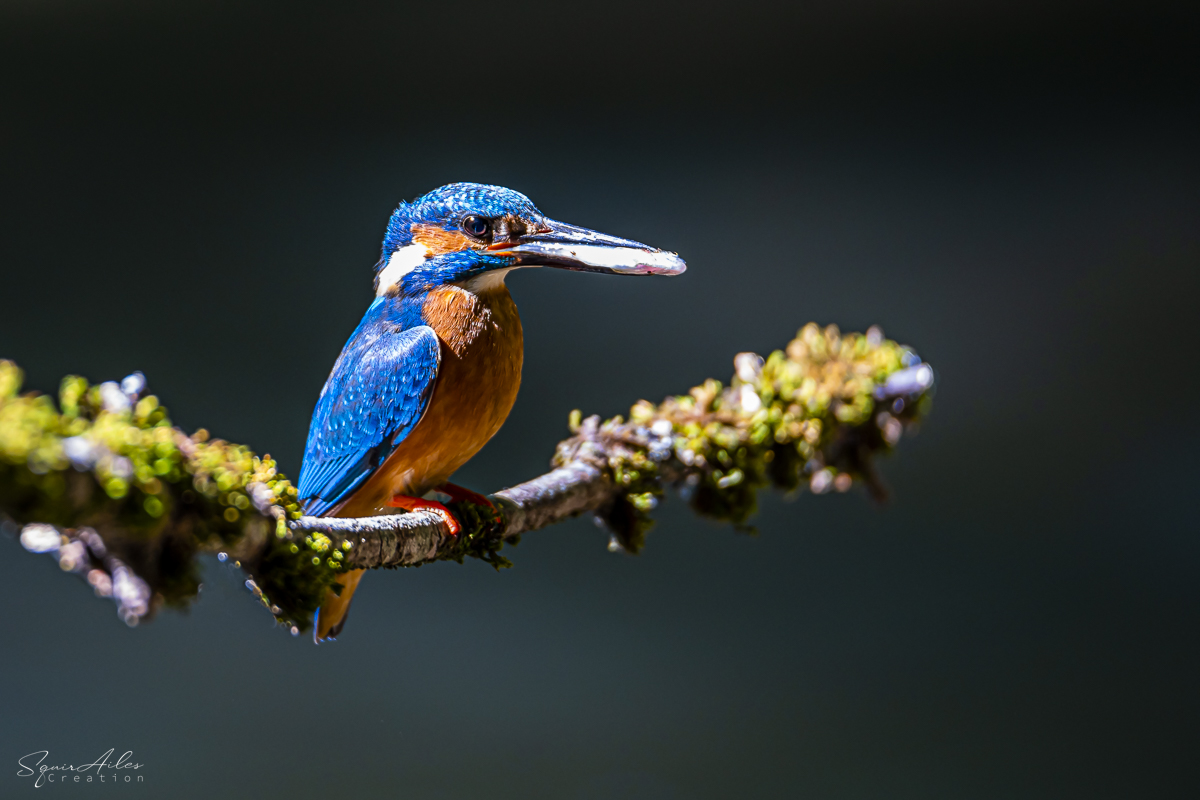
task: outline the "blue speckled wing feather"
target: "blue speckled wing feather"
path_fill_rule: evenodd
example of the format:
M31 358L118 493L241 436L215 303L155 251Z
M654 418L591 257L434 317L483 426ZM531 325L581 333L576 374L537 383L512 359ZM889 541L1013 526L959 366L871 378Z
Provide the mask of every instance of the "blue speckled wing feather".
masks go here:
M308 514L321 515L344 500L363 484L419 422L429 404L440 361L440 344L432 328L422 325L399 331L384 331L373 337L369 331L356 332L334 367L314 411L297 490Z

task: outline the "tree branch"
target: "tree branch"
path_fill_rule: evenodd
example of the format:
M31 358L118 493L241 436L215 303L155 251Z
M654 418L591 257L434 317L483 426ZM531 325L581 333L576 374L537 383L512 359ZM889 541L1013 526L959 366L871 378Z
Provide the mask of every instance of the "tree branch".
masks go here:
M133 625L162 605L185 605L199 590L197 554L211 551L249 573L247 587L294 634L306 628L329 586L345 569L414 566L431 561L478 557L500 568L510 564L498 551L524 534L588 511L611 532L610 549L638 552L652 523L649 514L669 487L676 487L697 513L743 527L756 508L758 489L771 486L788 491L847 491L858 481L878 500L887 494L873 466L874 456L889 451L929 408L934 372L910 351L872 329L863 335L809 325L786 348L764 359L750 352L737 355L735 376L727 387L714 379L657 405L639 400L627 419L570 416L571 437L558 445L551 472L489 496L494 507L451 503L463 529L453 537L436 514L419 512L350 519L302 516L292 484L279 474L270 456L257 457L245 447L174 429L155 397L143 395L144 381L137 373L122 383L91 386L76 376L63 379L58 409L43 395L17 395L21 372L10 362L0 362L0 512L23 526L21 541L28 551L51 553L65 570L83 575L99 596L113 597L125 622Z
M430 511L359 518L303 517L292 524L292 529L326 534L340 541L350 541L353 546L345 561L348 567L372 569L383 567L411 566L437 559L447 545L453 546L456 540L448 531L440 516ZM546 527L587 511L593 511L610 503L618 490L599 468L584 462L574 462L531 480L489 496L501 518L491 535L498 539L512 540L524 533Z

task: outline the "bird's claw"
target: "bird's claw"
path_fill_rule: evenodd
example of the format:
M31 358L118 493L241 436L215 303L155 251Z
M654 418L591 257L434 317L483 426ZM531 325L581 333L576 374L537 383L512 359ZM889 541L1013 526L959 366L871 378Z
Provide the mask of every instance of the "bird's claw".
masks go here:
M433 501L401 495L396 495L388 502L389 506L403 509L409 511L430 511L438 515L446 525L451 535L457 535L461 530L461 525L455 516L443 504Z
M451 502L464 503L474 506L480 510L480 518L489 528L494 529L503 525L503 517L499 508L490 498L453 483L445 483L436 487L436 491L448 496Z
M464 487L451 483L445 483L435 487L435 491L439 492L448 496L452 502L466 502L496 510L495 506L489 498Z

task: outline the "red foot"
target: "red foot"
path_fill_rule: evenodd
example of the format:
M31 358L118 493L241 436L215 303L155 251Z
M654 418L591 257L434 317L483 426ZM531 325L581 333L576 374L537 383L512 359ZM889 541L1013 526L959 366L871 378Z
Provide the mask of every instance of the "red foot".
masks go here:
M396 495L388 502L389 506L411 511L423 510L432 511L439 515L446 524L451 535L457 535L461 529L461 525L451 512L441 503L402 495Z
M487 497L459 485L447 482L436 487L435 490L449 496L452 502L467 502L495 510L495 506Z

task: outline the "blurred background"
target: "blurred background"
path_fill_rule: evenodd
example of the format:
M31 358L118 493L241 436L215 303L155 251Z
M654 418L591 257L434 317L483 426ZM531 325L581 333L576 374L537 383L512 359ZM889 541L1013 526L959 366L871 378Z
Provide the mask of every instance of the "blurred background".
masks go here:
M895 498L878 508L863 494L763 498L756 538L692 517L680 501L665 503L642 557L608 554L606 535L584 519L526 536L502 574L478 562L367 575L342 639L320 648L275 629L232 571L211 562L199 602L134 630L51 561L1 539L0 578L9 620L0 667L0 795L32 790L12 762L35 749L74 764L130 749L144 766L143 797L847 798L1176 797L1200 791L1200 627L1195 337L1200 246L1198 16L1162 3L795 3L364 4L3 0L0 20L0 355L20 362L30 387L53 392L66 372L104 381L141 369L180 425L249 444L297 474L311 408L332 363L367 304L386 218L397 203L454 180L500 183L526 193L549 215L681 252L690 268L679 280L634 280L542 270L509 279L527 331L524 388L507 426L455 480L484 492L543 473L572 408L608 416L731 371L735 352L780 348L809 320L857 331L876 323L936 366L940 387L929 422L881 465ZM75 793L129 794L132 788L92 785Z

